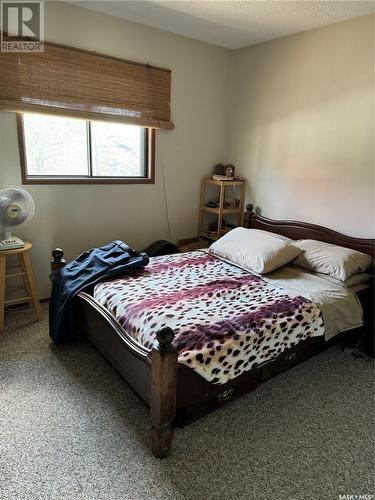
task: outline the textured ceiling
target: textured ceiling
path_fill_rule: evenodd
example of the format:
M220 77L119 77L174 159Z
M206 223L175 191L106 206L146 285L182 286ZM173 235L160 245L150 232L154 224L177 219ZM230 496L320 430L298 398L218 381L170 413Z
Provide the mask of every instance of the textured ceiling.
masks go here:
M354 1L342 0L338 1L322 0L240 0L155 0L89 1L73 1L69 3L171 32L231 49L239 48L272 39L365 15L375 10L375 1Z

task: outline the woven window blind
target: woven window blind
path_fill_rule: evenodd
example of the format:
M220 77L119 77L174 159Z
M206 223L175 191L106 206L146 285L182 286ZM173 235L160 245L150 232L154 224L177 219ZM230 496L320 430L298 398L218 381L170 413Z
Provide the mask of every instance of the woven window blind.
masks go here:
M83 50L50 43L44 43L44 52L24 53L0 53L0 109L8 111L50 113L88 119L118 121L136 124L148 127L174 129L170 114L171 70L131 62Z

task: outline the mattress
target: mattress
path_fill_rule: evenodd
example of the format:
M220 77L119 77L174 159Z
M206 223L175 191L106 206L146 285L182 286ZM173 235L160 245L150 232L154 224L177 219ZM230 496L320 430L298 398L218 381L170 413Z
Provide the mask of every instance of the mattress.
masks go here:
M117 279L97 284L94 290L94 298L112 314L125 331L144 347L150 349L156 344L156 333L165 326L171 327L175 333L174 343L178 352L178 362L192 368L205 379L213 383L223 384L260 364L275 358L285 350L308 338L324 336L324 324L321 309L317 304L299 294L274 285L247 271L207 253L197 251L188 253L151 258L148 266Z

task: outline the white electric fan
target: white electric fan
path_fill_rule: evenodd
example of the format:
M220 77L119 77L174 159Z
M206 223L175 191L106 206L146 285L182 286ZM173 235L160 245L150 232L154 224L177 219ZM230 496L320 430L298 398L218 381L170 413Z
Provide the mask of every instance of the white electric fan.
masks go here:
M30 194L24 189L18 186L8 186L0 190L0 251L24 247L24 242L19 238L11 235L11 229L24 223L33 217L35 209L35 204Z

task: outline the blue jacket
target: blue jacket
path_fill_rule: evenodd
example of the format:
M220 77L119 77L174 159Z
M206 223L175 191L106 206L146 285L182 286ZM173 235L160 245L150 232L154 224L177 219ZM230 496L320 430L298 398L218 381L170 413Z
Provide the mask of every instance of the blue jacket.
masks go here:
M49 334L53 341L57 344L74 340L78 335L74 322L72 300L77 293L87 286L95 284L104 279L114 276L125 274L129 271L147 265L149 261L147 254L142 254L131 249L121 241L114 241L104 246L86 251L73 261L51 275L52 282L52 289L49 307Z

